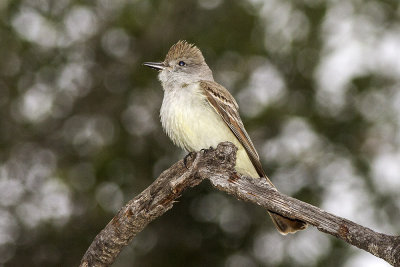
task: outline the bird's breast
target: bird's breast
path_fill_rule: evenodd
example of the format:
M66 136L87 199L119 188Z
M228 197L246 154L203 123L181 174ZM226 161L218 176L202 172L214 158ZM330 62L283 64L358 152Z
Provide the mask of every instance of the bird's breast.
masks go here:
M215 147L221 142L228 141L238 143L235 137L222 119L208 102L206 98L202 93L199 84L195 83L181 88L169 91L165 90L165 93L161 110L161 121L165 131L175 144L189 151L196 151L204 148Z
M203 94L199 84L193 84L171 90L164 90L164 96L160 114L162 125L165 131L172 141L178 146L188 151L197 151L212 147L216 148L219 143L226 141L232 142L238 149L237 154L236 168L239 172L256 178L258 175L244 148L220 116L214 109Z

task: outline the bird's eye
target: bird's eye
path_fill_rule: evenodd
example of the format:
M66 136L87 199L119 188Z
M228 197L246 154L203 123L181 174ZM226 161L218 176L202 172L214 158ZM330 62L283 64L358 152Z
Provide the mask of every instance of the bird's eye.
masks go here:
M179 63L179 66L184 66L187 64L183 61L179 61L178 65Z

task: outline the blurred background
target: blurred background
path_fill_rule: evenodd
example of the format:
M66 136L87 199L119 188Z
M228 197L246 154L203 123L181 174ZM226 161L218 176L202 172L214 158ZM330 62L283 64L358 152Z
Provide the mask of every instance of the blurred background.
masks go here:
M112 0L80 1L76 0L0 0L0 266L76 266L93 239L124 203L142 191L165 169L186 154L171 143L162 131L158 116L163 94L155 72L142 66L141 62L162 60L172 44L181 39L194 43L201 49L218 82L228 88L238 101L242 118L257 148L267 173L282 192L381 232L398 235L400 231L400 8L398 0L249 0L245 1L213 0L166 1ZM206 183L186 192L172 210L152 223L123 251L114 266L213 266L236 267L271 266L389 266L384 261L311 228L296 235L282 236L278 234L264 210L221 193Z

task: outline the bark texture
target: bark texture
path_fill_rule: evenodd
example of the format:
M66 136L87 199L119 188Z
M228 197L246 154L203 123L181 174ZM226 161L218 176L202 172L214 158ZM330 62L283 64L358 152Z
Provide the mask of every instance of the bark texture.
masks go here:
M186 188L196 186L205 179L210 180L214 187L234 196L239 199L251 202L260 206L271 212L277 213L293 219L304 221L320 230L383 259L394 266L400 266L400 237L379 233L348 220L329 213L309 204L282 194L272 187L263 179L255 179L238 175L234 170L236 155L236 147L230 143L222 143L215 149L211 149L189 154L185 159L181 160L165 171L144 191L126 204L99 234L95 238L83 257L80 266L110 266L115 260L123 248L131 242L135 235L142 231L149 223L167 211L172 208L175 199L179 197Z

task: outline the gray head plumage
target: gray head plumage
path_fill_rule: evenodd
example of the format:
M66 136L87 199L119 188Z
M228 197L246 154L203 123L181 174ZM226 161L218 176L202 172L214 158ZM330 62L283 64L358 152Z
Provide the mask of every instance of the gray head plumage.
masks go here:
M183 40L179 41L170 48L163 62L158 63L148 62L143 64L147 66L160 71L159 78L163 85L164 89L169 88L180 87L184 84L188 84L202 80L214 81L213 80L212 72L206 63L200 50L194 45Z
M184 40L180 40L170 48L168 52L164 61L165 62L170 62L178 60L181 60L185 62L185 60L196 64L200 64L205 63L204 57L203 56L200 50L193 44L188 43Z

